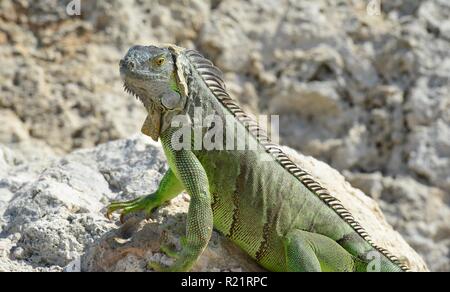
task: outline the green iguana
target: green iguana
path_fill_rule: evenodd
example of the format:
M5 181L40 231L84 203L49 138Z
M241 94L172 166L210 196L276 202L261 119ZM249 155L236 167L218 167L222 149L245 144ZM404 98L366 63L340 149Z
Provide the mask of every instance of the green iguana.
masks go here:
M308 174L289 159L277 145L272 144L260 128L227 94L221 71L196 51L168 45L159 47L153 46L132 46L120 63L120 70L125 89L141 100L149 113L141 131L156 141L160 139L170 167L163 177L157 190L152 194L126 202L114 202L108 206L107 217L117 210L121 211L121 218L128 213L145 210L148 214L155 208L175 197L185 190L191 197L187 218L186 236L181 239L182 248L179 252L162 245L161 250L175 259L174 265L167 267L152 261L148 266L158 271L185 271L191 268L208 244L213 228L230 239L266 269L273 271L407 271L408 267L385 250L375 245L364 230L342 204ZM205 147L195 148L195 119L206 119L211 115L222 118L224 131L213 139L213 143L224 141L241 142L250 147L240 150L219 147L209 150ZM185 117L189 122L187 129L174 122L177 117ZM206 138L213 123L200 129L200 139ZM195 117L195 108L201 108L201 117Z

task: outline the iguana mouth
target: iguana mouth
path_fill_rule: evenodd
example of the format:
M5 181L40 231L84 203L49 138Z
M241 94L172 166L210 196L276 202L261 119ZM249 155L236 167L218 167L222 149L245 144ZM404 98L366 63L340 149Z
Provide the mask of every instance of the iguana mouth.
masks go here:
M126 70L126 73L121 72L123 74L130 78L132 78L143 81L150 81L148 80L155 81L167 81L170 79L167 77L163 76L159 74L153 74L143 70L134 70L132 71L127 69L123 69Z

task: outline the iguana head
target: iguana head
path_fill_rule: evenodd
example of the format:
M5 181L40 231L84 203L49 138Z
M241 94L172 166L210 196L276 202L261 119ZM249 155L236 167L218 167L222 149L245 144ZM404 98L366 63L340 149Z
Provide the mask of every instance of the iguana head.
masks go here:
M177 79L177 70L173 53L170 48L151 46L133 46L128 51L125 56L120 62L120 73L124 83L124 87L126 91L134 95L142 101L149 114L143 126L142 131L156 140L163 131L169 127L170 120L174 113L183 108L185 100L179 88L179 83Z

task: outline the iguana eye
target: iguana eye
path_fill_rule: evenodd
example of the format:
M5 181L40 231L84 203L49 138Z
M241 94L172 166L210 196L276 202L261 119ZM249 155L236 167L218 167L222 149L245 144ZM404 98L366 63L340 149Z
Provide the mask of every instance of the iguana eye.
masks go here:
M165 62L166 61L164 57L159 57L154 60L154 64L157 66L162 66Z

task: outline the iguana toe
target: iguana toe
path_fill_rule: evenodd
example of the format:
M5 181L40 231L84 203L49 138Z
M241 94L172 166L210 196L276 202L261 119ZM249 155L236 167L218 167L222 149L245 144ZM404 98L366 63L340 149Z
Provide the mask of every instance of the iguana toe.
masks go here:
M150 261L149 263L148 261L147 268L150 269L151 269L157 272L165 272L169 270L169 267L164 266L158 262L156 261Z
M120 211L120 222L124 224L124 217L128 214L143 210L146 210L147 213L150 213L153 208L156 207L152 199L151 195L149 195L132 200L128 201L120 202L112 202L107 208L105 216L110 220L112 213L116 211Z
M179 252L177 251L173 248L166 244L162 244L160 247L160 251L169 257L176 259L179 258Z

